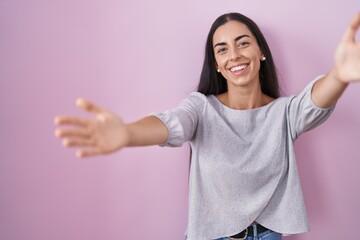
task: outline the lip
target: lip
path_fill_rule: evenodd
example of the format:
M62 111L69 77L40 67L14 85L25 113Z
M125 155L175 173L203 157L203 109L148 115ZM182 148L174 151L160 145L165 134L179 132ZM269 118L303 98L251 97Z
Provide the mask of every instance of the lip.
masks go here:
M241 63L233 65L232 66L228 68L228 71L232 74L236 76L242 75L242 74L246 73L249 67L250 63ZM234 71L231 71L232 68L240 66L242 66L245 65L245 68L241 70L233 72Z
M232 71L230 69L234 67L236 67L244 65L249 65L249 63L238 63L240 64L233 65L228 68L229 71Z

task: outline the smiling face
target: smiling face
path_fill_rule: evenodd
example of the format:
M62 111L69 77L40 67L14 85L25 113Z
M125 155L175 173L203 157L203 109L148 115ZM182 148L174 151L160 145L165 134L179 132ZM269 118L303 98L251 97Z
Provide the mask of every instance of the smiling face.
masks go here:
M259 78L260 62L263 55L257 43L256 39L246 25L237 21L232 20L219 27L215 32L213 36L213 46L216 66L227 81L229 88L233 86L248 86L252 84L259 84Z

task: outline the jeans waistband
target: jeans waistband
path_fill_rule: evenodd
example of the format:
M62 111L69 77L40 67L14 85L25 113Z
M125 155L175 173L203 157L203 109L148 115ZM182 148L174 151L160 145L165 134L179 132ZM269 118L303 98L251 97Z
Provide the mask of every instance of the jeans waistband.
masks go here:
M246 237L254 237L252 236L257 235L269 230L265 227L259 224L253 224L246 229L241 232L229 237L229 238L234 239L246 239Z

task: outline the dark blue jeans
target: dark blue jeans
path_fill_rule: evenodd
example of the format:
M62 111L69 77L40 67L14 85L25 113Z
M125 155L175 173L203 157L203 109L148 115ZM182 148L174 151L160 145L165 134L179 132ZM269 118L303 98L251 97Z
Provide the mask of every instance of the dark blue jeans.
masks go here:
M245 239L243 240L281 240L282 238L281 234L273 231L272 230L268 230L259 234L257 234L257 232L256 225L252 225L254 234L254 236L249 236ZM221 237L214 240L231 240L231 238L227 237Z
M247 237L246 240L281 240L282 238L280 233L274 232L270 230L269 230L259 234L255 234L255 236ZM217 240L228 240L231 238L227 237L225 237L216 239Z

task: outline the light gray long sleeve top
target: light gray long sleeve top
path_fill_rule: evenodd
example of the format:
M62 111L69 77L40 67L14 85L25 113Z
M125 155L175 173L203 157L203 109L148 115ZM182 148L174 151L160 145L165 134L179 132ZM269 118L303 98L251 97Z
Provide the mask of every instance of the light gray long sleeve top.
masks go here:
M164 146L180 146L189 140L192 151L189 186L189 206L188 225L186 233L188 240L207 240L233 235L243 230L255 221L268 228L283 234L294 234L308 231L308 221L298 174L293 144L294 140L301 134L317 126L326 120L335 106L326 109L317 107L311 100L311 90L316 78L297 96L281 97L262 107L249 110L234 110L224 105L213 95L206 96L198 92L194 92L181 102L179 106L171 110L152 114L164 122L169 132L169 137Z

